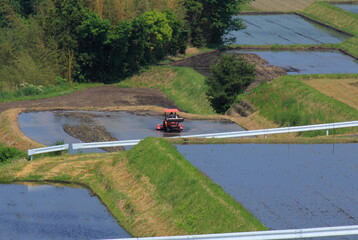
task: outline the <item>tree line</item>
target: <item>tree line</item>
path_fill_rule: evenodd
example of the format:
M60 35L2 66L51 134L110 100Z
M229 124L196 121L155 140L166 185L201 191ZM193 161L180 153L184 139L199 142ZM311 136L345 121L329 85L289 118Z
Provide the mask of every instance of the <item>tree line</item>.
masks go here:
M185 52L188 44L200 47L220 43L222 36L229 30L243 28L240 19L231 17L239 13L239 5L250 0L183 0L175 1L167 0L136 0L137 11L129 17L112 17L125 14L122 10L126 1L122 1L120 7L117 1L111 0L92 1L86 0L0 0L0 26L2 33L0 37L0 77L1 81L0 88L16 88L20 86L22 79L34 84L45 84L52 81L58 76L72 81L83 82L102 82L107 83L119 81L136 72L143 66L157 62L167 56ZM165 5L168 9L160 8L156 9L148 7L150 2L153 6ZM117 6L117 12L107 10ZM140 5L144 1L147 5Z

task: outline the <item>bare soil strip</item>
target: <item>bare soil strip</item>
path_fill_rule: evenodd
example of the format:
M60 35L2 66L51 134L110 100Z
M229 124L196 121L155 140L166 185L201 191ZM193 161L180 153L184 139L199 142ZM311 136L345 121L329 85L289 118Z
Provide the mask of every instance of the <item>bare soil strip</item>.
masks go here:
M4 103L0 103L0 112L8 109L17 108L28 108L45 107L55 109L57 108L62 109L85 108L102 108L124 106L132 106L149 105L158 106L166 108L174 108L177 106L157 89L139 88L120 88L112 86L101 86L84 90L67 95L44 99L36 100L23 101Z

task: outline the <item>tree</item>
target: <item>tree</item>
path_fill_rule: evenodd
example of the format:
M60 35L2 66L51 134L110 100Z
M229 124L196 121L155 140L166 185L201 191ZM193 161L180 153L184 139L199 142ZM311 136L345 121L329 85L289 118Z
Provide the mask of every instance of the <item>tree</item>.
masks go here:
M234 18L234 16L238 15L240 11L240 5L250 2L252 0L182 0L182 3L185 7L187 11L186 20L190 28L190 34L192 45L200 47L208 43L221 43L221 37L227 32L231 30L239 30L244 28L242 21L238 18Z
M226 112L235 101L238 94L243 93L249 84L254 81L255 77L255 65L248 63L245 59L241 57L237 57L234 55L225 54L215 63L211 67L212 76L206 79L206 84L208 85L208 89L206 93L212 106L217 113L222 113Z

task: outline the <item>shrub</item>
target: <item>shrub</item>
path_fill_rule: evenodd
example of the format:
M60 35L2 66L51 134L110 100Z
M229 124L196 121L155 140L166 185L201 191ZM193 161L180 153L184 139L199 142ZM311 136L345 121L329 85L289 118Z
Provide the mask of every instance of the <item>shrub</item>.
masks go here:
M15 148L11 147L0 146L0 163L4 163L14 159L19 158L26 156L26 153L19 150Z
M223 113L233 104L237 97L237 95L244 92L249 84L254 81L255 77L255 65L248 63L245 59L241 57L237 57L234 55L224 54L217 62L211 66L212 76L206 79L206 84L208 85L208 89L206 93L212 106L217 113Z

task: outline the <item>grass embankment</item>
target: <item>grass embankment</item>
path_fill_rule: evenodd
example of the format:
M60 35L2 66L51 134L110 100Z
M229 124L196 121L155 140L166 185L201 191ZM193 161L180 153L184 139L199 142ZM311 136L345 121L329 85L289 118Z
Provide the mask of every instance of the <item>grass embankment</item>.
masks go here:
M27 181L64 182L81 184L86 186L99 196L102 201L119 221L123 227L129 231L133 236L150 236L209 233L247 231L262 230L267 229L231 197L184 159L174 147L164 139L148 138L127 152L104 154L96 154L78 155L41 158L30 162L24 161L3 164L0 169L0 182Z
M239 100L244 99L249 101L257 107L261 115L273 121L281 126L294 126L345 121L352 121L358 119L358 110L328 96L323 94L301 81L305 76L284 76L274 80L270 83L264 83L254 89L249 93L239 96ZM358 128L344 128L331 131L336 134L351 133L358 133ZM313 136L325 134L325 131L315 131L313 132L305 132L301 134L304 136ZM325 75L325 78L337 78L337 75ZM313 76L306 76L308 79ZM316 77L323 77L319 75Z
M145 87L156 88L160 90L177 105L183 111L196 114L202 114L207 115L214 114L213 110L208 101L205 94L206 88L204 82L206 78L194 70L190 68L163 66L151 67L145 71L138 75L133 76L118 84L119 87Z
M337 44L337 48L341 48L358 58L358 15L348 11L346 11L331 4L327 2L316 2L306 8L302 12L303 14L311 18L328 24L339 29L340 29L345 31L355 36L349 38L342 43L341 44Z

